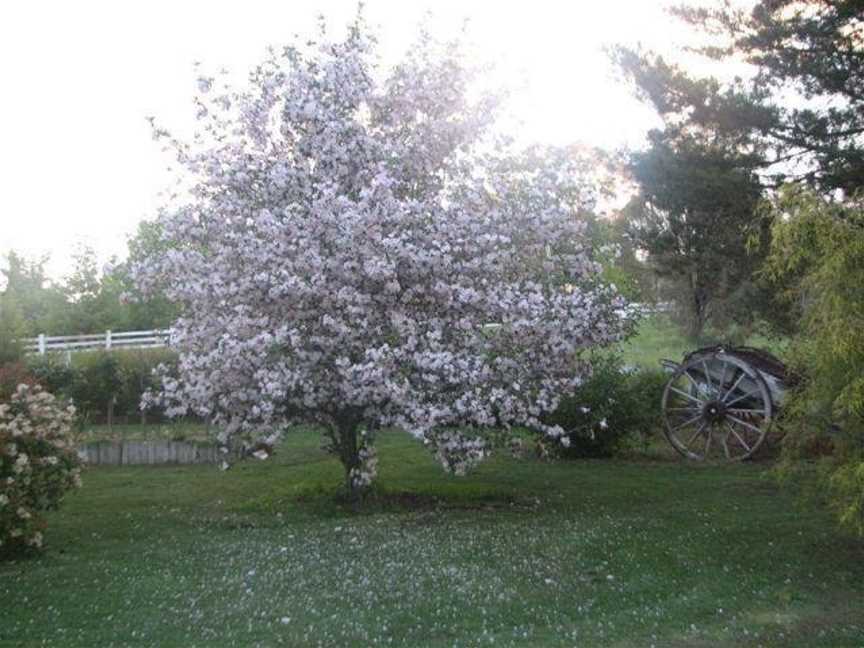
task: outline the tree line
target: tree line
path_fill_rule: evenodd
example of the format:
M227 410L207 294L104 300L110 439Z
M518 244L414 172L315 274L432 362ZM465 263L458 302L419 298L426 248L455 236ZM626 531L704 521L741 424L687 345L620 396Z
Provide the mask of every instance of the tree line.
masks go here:
M158 225L142 221L135 235L128 239L128 259L121 263L112 258L104 269L95 252L87 246L81 246L75 252L70 272L59 280L49 277L46 271L47 257L28 258L12 250L6 251L0 271L0 363L20 355L18 340L44 333L51 335L70 335L100 333L109 330L149 330L169 326L177 314L177 307L161 296L142 298L131 280L128 270L129 263L150 253L159 243Z
M747 11L719 3L717 8L680 6L672 13L711 38L697 52L718 62L748 62L752 74L729 81L696 77L655 53L630 46L613 47L610 55L639 98L652 105L664 124L649 133L647 149L626 155L626 165L640 190L622 215L634 243L647 254L655 273L663 277L670 297L679 304L690 337L697 340L707 324L767 322L775 332L790 333L801 320L801 308L780 301L784 279L772 272L769 278L762 269L771 248L772 228L783 227L782 189L790 184L806 188L829 204L851 200L861 190L864 179L864 6L860 1L762 0Z

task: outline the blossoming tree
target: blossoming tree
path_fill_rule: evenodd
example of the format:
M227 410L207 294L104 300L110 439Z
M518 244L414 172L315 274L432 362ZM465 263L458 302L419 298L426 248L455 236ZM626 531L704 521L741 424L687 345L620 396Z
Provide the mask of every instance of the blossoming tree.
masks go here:
M167 245L135 269L136 282L144 291L158 289L182 304L183 314L172 331L172 343L180 352L178 374L164 377L159 399L171 414L196 414L219 426L223 443L255 448L258 442L272 443L292 422L319 424L345 469L348 488L355 491L371 483L376 461L371 438L380 427L397 427L425 441L447 468L460 473L483 456L515 424L555 437L561 432L539 421L588 369L582 351L620 338L625 325L616 314L620 299L597 279L598 268L586 246L578 211L590 208L593 196L583 159L566 151L532 151L514 156L490 131L498 103L492 94L472 95L472 71L462 64L458 47L441 47L422 34L415 49L386 75L373 64L373 42L358 21L343 40L273 52L251 75L249 86L239 92L211 77L199 79L198 115L203 128L189 145L158 128L155 135L171 143L190 183L192 199L161 215Z

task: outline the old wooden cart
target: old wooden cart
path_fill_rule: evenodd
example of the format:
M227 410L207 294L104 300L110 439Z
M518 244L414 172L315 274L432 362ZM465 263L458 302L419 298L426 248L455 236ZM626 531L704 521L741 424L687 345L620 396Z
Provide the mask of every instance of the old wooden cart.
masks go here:
M688 354L681 363L664 360L663 365L671 374L661 398L666 437L676 451L689 459L735 461L751 457L764 443L791 381L785 365L777 358L766 351L750 347L714 346L699 349Z

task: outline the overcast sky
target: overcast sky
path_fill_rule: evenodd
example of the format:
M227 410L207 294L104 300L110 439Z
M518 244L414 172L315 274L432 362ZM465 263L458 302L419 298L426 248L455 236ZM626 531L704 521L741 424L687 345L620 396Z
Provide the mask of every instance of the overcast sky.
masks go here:
M266 46L284 44L293 33L312 34L319 13L335 28L343 25L356 12L355 0L301 0L225 2L209 1L87 2L29 2L4 3L0 28L0 69L3 87L0 119L0 254L12 248L29 256L50 254L49 272L58 277L68 269L69 256L77 242L94 247L104 261L110 254L124 255L126 237L141 219L152 218L171 177L165 169L170 161L151 138L146 116L155 115L163 125L183 132L193 123L194 61L200 61L205 69L244 72L260 59ZM613 72L601 48L607 43L639 43L666 52L686 37L686 31L665 14L665 0L629 0L601 3L590 0L536 0L526 1L438 0L431 2L367 0L367 17L379 35L383 62L396 60L410 43L423 16L431 7L434 29L446 37L469 19L468 35L481 55L496 63L502 78L517 88L510 110L524 124L520 130L524 140L561 144L579 141L608 148L624 145L638 147L657 118L613 80Z

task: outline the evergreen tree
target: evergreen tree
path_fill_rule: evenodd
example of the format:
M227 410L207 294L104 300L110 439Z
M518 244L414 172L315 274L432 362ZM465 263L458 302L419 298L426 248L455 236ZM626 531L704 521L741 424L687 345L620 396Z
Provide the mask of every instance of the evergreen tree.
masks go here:
M716 9L680 7L672 13L714 37L713 42L698 51L720 61L744 60L753 66L752 78L723 83L715 79L696 79L656 54L626 47L615 48L612 54L627 78L633 82L641 96L652 103L670 130L708 134L750 154L765 186L774 187L790 181L803 182L826 192L840 190L848 195L864 185L864 3L860 0L761 0L748 12L730 7L728 2Z
M756 207L761 195L760 185L744 159L722 147L711 147L691 138L670 138L656 132L650 136L650 149L632 156L630 169L640 188L639 194L625 211L630 235L637 246L648 252L653 268L672 290L665 296L677 302L689 338L698 340L709 320L721 323L735 318L732 312L738 300L747 293L752 273L758 262L758 256L749 252L747 243L752 231L758 231Z

